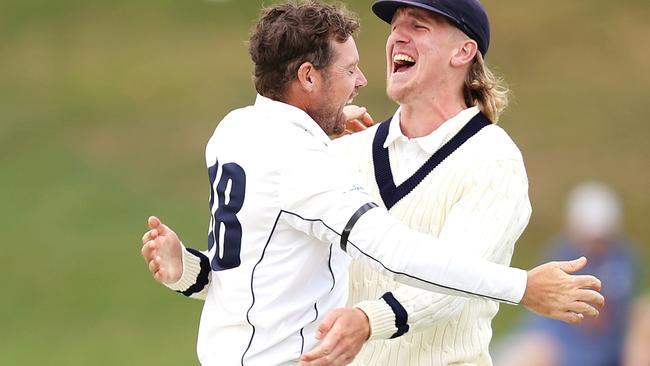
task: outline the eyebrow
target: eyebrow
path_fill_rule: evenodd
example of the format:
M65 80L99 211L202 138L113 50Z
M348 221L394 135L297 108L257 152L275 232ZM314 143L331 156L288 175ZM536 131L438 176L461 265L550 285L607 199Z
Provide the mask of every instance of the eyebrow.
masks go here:
M400 7L395 14L393 20L397 15L402 14L410 15L417 20L425 22L432 21L434 21L434 17L430 16L428 12L423 11L409 7Z
M359 64L360 60L361 59L357 58L351 62L346 64L344 67L347 68L355 66Z

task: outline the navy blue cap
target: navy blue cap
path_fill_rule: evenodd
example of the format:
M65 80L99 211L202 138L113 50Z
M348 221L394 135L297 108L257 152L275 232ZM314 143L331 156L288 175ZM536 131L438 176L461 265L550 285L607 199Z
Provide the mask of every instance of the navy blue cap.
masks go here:
M399 7L407 6L419 8L441 15L462 31L470 38L477 42L478 48L484 58L489 47L490 35L490 28L487 14L481 3L477 0L376 0L372 6L372 10L378 17L387 22L391 23L394 14Z

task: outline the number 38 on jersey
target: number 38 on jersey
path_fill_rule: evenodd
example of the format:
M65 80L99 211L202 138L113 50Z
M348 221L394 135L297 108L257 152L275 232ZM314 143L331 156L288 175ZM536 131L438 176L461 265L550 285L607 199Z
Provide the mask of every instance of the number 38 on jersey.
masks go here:
M215 250L211 262L211 268L215 271L220 271L238 267L241 262L240 256L242 236L242 227L237 217L237 213L241 210L245 199L246 176L242 167L235 163L226 163L220 166L218 160L212 167L208 168L208 173L211 187L209 205L212 214L211 217L208 238L208 251Z

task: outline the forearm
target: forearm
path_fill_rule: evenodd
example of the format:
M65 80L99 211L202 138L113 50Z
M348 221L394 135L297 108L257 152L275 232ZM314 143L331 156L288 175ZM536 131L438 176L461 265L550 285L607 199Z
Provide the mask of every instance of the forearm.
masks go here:
M380 209L369 211L361 217L351 232L346 248L347 252L356 259L361 260L399 282L427 290L445 294L485 298L508 303L518 303L522 297L525 290L527 276L525 271L493 263L481 258L467 257L464 253L452 250L457 246L452 243L412 231Z
M428 328L439 322L457 317L469 301L469 297L443 295L407 286L402 286L394 291L384 294L381 299L364 301L354 305L366 314L371 328L370 339L388 339L398 337L408 332L413 332Z
M209 260L206 253L198 251L194 249L183 246L182 251L183 272L180 279L176 282L172 284L165 284L165 286L188 297L205 300L211 279L211 270Z

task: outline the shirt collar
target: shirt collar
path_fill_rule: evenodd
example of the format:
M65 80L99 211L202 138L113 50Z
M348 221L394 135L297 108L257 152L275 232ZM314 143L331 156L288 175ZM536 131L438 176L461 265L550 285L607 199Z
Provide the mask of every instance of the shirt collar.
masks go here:
M435 130L428 135L412 139L410 139L402 133L400 125L400 115L401 107L397 109L391 120L387 137L382 147L387 148L392 144L399 140L407 141L410 140L415 140L425 152L432 156L442 145L448 141L474 117L480 112L478 106L474 106L463 110L453 117L446 121Z
M327 145L331 144L331 139L322 129L304 110L289 104L271 99L258 94L257 94L255 102L255 108L259 109L262 114L267 117L288 122L293 124L303 129L310 134Z

